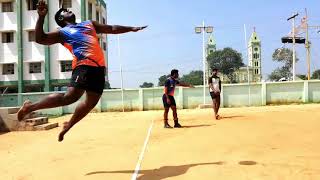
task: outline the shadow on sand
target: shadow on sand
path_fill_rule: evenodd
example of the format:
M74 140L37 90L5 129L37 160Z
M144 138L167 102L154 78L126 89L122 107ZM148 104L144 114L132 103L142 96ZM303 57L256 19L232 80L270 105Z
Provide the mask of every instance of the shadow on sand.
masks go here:
M205 124L203 125L183 125L182 128L193 128L204 127L208 127L213 125ZM214 123L214 125L215 125L215 124Z
M176 166L163 166L157 169L144 170L140 170L139 172L140 176L136 179L141 180L160 180L185 174L190 168L197 166L219 165L224 165L225 163L221 161L217 162L207 163L201 163L191 164ZM98 171L87 173L86 176L98 174L121 173L126 173L133 174L134 172L134 170L123 170L119 171Z

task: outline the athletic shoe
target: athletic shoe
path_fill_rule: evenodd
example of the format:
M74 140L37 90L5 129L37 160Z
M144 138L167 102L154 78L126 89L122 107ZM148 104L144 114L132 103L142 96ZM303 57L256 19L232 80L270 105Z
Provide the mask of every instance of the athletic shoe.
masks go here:
M167 123L165 123L164 126L164 128L173 128Z
M182 128L182 127L179 123L175 123L174 128Z

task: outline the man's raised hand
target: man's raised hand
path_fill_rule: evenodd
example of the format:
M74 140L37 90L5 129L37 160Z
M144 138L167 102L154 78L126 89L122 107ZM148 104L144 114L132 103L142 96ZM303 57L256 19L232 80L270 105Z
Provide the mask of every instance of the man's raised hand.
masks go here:
M149 26L145 26L141 27L133 27L132 30L133 32L137 32L142 30L148 27Z
M39 15L39 16L44 17L45 17L48 11L48 7L45 1L44 0L40 0L38 4L37 5L37 11Z

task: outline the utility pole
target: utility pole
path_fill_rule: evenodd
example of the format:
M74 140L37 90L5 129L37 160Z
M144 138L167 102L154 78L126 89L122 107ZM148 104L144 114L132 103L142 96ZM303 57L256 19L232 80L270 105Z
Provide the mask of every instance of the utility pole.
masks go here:
M292 49L293 53L293 64L292 69L293 79L291 80L295 81L295 73L296 75L295 70L296 58L295 45L296 41L295 43L295 18L299 15L297 12L296 14L292 14L294 15L290 17L286 20L288 21L292 19L292 35L293 45Z
M307 59L308 75L308 80L310 80L310 60L311 62L310 53L310 49L309 36L309 32L308 17L307 10L305 7L305 15L306 13L305 17L306 31L306 42L305 46L307 51Z
M311 46L310 46L311 44L309 40L309 28L318 29L320 29L320 26L309 26L308 21L308 15L306 7L305 10L305 19L304 21L306 22L302 22L305 24L301 27L305 29L306 37L306 42L305 44L307 57L305 58L307 58L308 74L308 80L310 80L310 75L311 67L310 69L311 59L311 54L310 52Z

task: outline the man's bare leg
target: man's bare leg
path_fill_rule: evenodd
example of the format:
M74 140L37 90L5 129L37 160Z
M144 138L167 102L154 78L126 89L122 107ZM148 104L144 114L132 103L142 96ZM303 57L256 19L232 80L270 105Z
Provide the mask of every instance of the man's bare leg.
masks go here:
M87 90L86 95L86 99L85 101L78 104L76 108L74 113L69 122L65 122L64 125L63 129L60 133L58 139L60 142L63 141L64 137L65 134L77 123L82 119L95 107L99 100L101 96L101 94L98 94L94 92L88 92Z
M61 93L58 93L52 94L46 97L38 102L34 103L29 102L31 101L26 101L20 109L17 114L18 118L19 121L23 119L26 115L32 112L37 110L51 108L63 106L71 104L77 101L83 95L84 91L85 90L78 89L70 86L65 94Z
M172 111L173 111L174 125L175 128L180 128L183 127L179 124L178 119L176 106L171 106Z
M165 107L164 114L164 128L172 128L169 124L168 122L168 118L169 108Z
M219 95L216 99L216 115L217 113L216 117L219 121L220 117L218 113L219 113L220 103L220 97Z
M216 121L217 120L218 120L219 115L218 114L218 107L217 98L216 96L213 100L213 108Z

